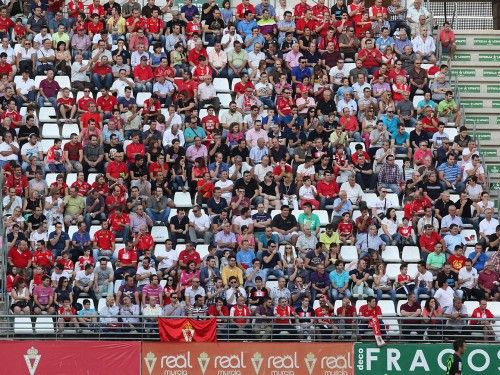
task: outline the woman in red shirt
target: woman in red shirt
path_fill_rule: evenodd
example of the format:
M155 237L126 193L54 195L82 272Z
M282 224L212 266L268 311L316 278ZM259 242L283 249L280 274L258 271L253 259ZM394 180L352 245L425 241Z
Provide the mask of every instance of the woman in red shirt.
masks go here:
M207 203L210 198L212 197L214 189L214 184L211 179L210 174L209 172L205 172L202 180L198 180L197 185L197 192L198 190L197 199L197 204L200 204Z
M194 195L197 190L198 185L198 181L203 179L203 176L208 172L208 168L205 164L205 160L201 157L199 157L195 159L193 169L192 167L191 174L190 191L192 196L195 196Z

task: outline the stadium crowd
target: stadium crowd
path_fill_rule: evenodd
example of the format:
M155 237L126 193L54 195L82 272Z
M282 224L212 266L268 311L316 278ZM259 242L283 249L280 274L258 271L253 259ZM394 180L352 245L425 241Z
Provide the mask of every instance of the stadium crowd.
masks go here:
M135 0L83 3L78 0L32 1L27 18L18 1L11 1L0 10L0 137L0 163L3 173L3 216L8 252L7 288L13 314L58 314L61 332L66 323L80 328L97 324L99 313L103 324L135 328L141 316L276 316L284 326L302 325L302 334L308 337L307 317L356 316L353 299L368 299L358 312L362 317L381 316L379 300L409 300L400 308L403 316L424 316L428 325L443 315L455 331L478 322L471 318L492 317L486 303L499 300L500 229L475 140L467 131L448 79L448 65L438 65L437 45L452 57L455 51L455 36L447 22L437 32L431 13L417 0L407 10L396 0L386 7L378 0L368 8L359 0L337 0L330 10L322 0L312 5L303 0L292 8L283 0L271 5L269 0L253 5L247 0L234 4L209 0L199 8L187 0L177 9L171 1L159 6L152 0L143 5ZM479 306L469 317L461 301L480 300ZM388 274L389 252L398 260L397 272ZM249 319L234 319L241 332L252 328ZM258 331L268 332L268 321L256 322ZM318 321L327 331L331 322L326 318Z

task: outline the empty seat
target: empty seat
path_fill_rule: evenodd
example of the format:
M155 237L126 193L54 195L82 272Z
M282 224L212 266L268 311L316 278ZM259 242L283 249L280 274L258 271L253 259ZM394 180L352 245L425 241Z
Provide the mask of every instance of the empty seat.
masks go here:
M17 334L33 334L33 327L31 319L32 318L20 316L16 316L14 319L14 333Z
M52 183L56 182L56 179L58 174L56 173L47 173L45 176L45 181L46 181L48 186L51 186Z
M417 264L413 263L409 264L408 265L408 274L413 280L417 274L418 273Z
M121 287L123 280L116 280L114 284L114 293L116 294L119 290L120 286Z
M500 302L496 302L491 301L487 302L487 307L496 318L499 318L500 316Z
M71 124L67 123L69 124L64 124L62 128L62 138L66 139L70 139L72 133L79 135L80 134L80 130L78 124Z
M94 236L97 231L101 229L101 226L97 225L92 225L89 230L89 235L92 240L94 239Z
M184 249L185 251L186 245L187 244L177 244L175 248L175 252L176 250L177 254L180 254Z
M39 86L42 80L46 79L46 76L44 75L37 75L34 80L35 82L35 87L37 91L39 88Z
M395 280L398 275L400 272L400 264L396 263L388 263L386 267L386 273L390 280Z
M57 116L54 108L52 107L41 107L39 110L39 122L42 123L48 123L53 121L57 119Z
M138 92L136 98L136 102L138 107L144 107L144 102L151 97L151 93L143 92Z
M300 215L301 214L305 211L298 209L300 210L293 210L292 213L295 217L297 220L297 222Z
M180 207L189 208L193 206L191 196L189 192L175 192L174 197L174 204L176 207Z
M201 119L205 117L207 114L208 116L208 110L205 108L201 108L199 111L199 118Z
M66 183L68 186L69 188L75 181L76 183L77 177L77 173L68 173L66 177Z
M35 327L35 332L38 334L54 334L54 321L49 317L38 317L36 318Z
M358 259L358 252L356 246L343 245L341 248L340 254L343 260L347 262L351 262L355 260L357 261Z
M240 82L241 82L241 79L239 78L233 78L231 86L231 90L234 92L235 85Z
M278 280L267 280L265 284L266 287L270 290L271 290L278 287Z
M229 83L227 79L225 78L214 78L213 83L215 88L218 93L229 93L230 91Z
M169 237L167 228L164 226L153 226L151 230L151 235L153 238L155 243L164 243Z
M464 238L466 242L466 245L470 246L474 246L477 242L477 234L475 230L471 229L463 229L461 232L461 233Z
M100 298L98 302L98 306L97 311L99 312L100 310L106 306L106 298Z
M317 214L319 218L320 224L322 227L325 226L330 223L329 217L328 216L328 212L325 210L316 210L313 212Z
M467 315L470 316L471 316L472 312L478 307L479 307L479 302L477 301L464 301L463 303L467 311ZM489 303L488 304L489 306ZM491 309L490 310L491 312Z
M209 254L209 245L204 244L200 244L196 246L196 250L199 254L201 258L202 259Z
M73 234L77 232L78 231L78 227L75 225L70 225L68 229L68 235L71 240L73 235Z
M386 262L390 263L390 262L394 263L398 263L401 262L400 256L399 254L399 250L397 246L386 246L384 250L383 252L382 250L382 259Z
M404 262L411 263L419 262L421 259L420 251L418 247L416 246L404 246L403 249L402 255L402 259Z
M69 76L56 76L55 75L54 80L58 82L61 89L66 88L72 89L71 88L71 81Z
M224 94L218 94L218 96L220 100L221 107L228 108L229 108L229 105L232 100L232 99L231 95L227 93L222 93Z
M60 133L58 124L54 123L45 123L42 128L42 138L47 138L52 139L61 138L61 134Z
M98 173L89 173L87 180L87 182L91 185L95 182L96 176L97 178Z
M358 299L356 302L355 307L358 314L359 312L360 307L367 304L367 301L364 299Z
M392 300L379 300L378 302L378 306L381 308L383 317L384 316L396 316L395 306Z
M424 99L424 96L420 95L415 95L413 99L413 105L416 111L419 102Z

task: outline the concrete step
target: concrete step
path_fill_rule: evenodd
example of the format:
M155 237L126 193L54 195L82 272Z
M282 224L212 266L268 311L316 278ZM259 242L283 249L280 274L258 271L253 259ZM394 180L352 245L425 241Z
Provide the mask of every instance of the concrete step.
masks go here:
M454 62L469 62L482 63L484 62L489 63L500 62L500 53L498 53L499 47L492 47L488 50L484 50L477 48L466 50L458 50L454 57Z
M472 30L459 30L455 31L455 34L457 38L459 37L463 37L467 38L480 36L483 37L489 37L493 36L500 37L500 30L490 30L474 29Z
M462 99L460 103L463 108L474 109L492 110L494 114L499 112L500 106L500 99L492 99L488 97L484 99L473 99L465 98L467 99Z
M465 125L472 128L472 127L475 123L477 127L488 126L493 126L500 125L500 115L483 115L469 114L469 111L466 111Z
M468 80L460 79L457 87L460 93L460 98L469 98L473 99L476 98L495 99L500 98L500 84L494 83L483 83L481 79L480 84L477 77L473 80L469 78ZM471 82L469 83L469 79ZM498 82L498 80L495 81Z

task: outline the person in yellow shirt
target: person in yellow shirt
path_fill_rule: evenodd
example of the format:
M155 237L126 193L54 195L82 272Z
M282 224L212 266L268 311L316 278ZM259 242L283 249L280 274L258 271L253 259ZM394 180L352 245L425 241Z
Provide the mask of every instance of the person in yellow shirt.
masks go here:
M228 265L224 267L221 273L221 278L222 276L223 283L225 286L229 285L228 282L230 277L235 276L238 280L240 285L243 285L243 273L242 269L237 266L236 259L233 255L230 255L228 259Z
M108 31L111 35L115 35L112 33L118 34L118 36L125 36L126 32L126 19L123 17L121 15L115 8L112 8L112 15L108 20L106 26Z
M329 249L331 243L341 244L342 242L339 235L337 231L334 231L334 228L332 224L329 224L325 226L326 231L322 233L321 234L319 238L319 242L323 243L327 249Z

